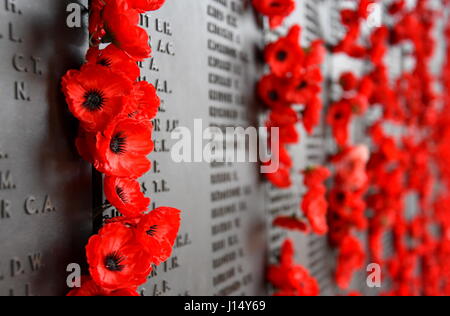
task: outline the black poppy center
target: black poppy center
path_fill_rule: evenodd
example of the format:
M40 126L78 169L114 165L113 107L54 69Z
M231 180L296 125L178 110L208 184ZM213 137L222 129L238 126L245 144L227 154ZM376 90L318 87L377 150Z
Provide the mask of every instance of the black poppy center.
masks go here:
M278 8L282 7L281 3L278 2L280 1L273 1L270 3L270 7L274 8Z
M278 92L275 90L271 90L270 92L269 90L268 96L271 101L277 101L279 99Z
M101 59L97 62L97 63L102 66L109 67L113 64L112 63L111 59L107 58L103 58Z
M145 233L148 233L146 234L153 237L156 233L157 229L158 226L156 225L152 225L154 226L151 226L149 230Z
M97 111L103 108L105 101L105 99L102 92L98 90L91 90L87 92L86 92L84 96L84 100L83 106L90 111Z
M336 197L338 202L341 203L343 203L345 201L346 197L345 193L341 192L339 192Z
M343 118L343 114L341 112L337 112L334 116L335 120L341 120Z
M113 153L117 154L121 154L125 153L126 145L126 138L121 134L123 133L117 133L111 140L110 144L110 148Z
M123 203L128 203L127 197L123 188L119 187L116 187L116 192L118 196Z
M104 262L106 269L113 272L122 272L125 267L126 266L122 264L125 259L124 258L120 253L116 252L114 252L105 257L105 261Z
M285 61L287 59L288 55L288 54L285 50L281 50L277 52L277 60L281 62Z
M298 90L301 90L307 87L308 85L307 81L302 81L297 87Z

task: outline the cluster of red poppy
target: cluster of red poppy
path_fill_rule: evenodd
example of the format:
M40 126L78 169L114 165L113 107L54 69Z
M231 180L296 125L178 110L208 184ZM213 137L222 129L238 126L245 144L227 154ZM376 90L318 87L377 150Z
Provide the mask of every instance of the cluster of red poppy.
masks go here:
M62 86L70 111L80 122L79 136L76 141L77 149L83 158L93 164L98 171L104 174L104 192L108 202L119 211L122 216L109 220L97 234L91 237L86 248L90 277L83 277L82 287L71 291L70 296L108 296L137 295L136 291L138 286L145 283L152 269L152 265L158 265L169 258L180 226L180 210L164 207L148 212L150 199L145 197L137 180L150 169L150 162L147 157L153 150L151 119L156 116L160 104L160 100L153 85L143 81L137 81L140 72L137 62L149 57L151 52L148 35L146 31L138 26L139 14L146 11L159 9L165 0L92 0L91 5L90 22L89 26L91 45L86 57L87 61L80 70L70 70L62 79ZM104 49L100 49L101 44L110 43Z
M367 40L368 48L359 44L361 19L365 19L363 7L369 2L361 0L358 10L353 10L354 15L347 10L342 11L342 21L348 28L348 34L333 50L357 58L363 58L371 62L372 69L363 77L372 82L372 88L367 90L368 106L382 108L382 116L368 130L373 149L367 167L366 177L370 193L366 195L367 211L360 219L361 228L367 226L368 239L371 262L378 262L393 284L392 289L382 295L450 295L450 273L448 266L450 262L449 235L450 210L447 205L450 200L449 190L450 134L448 117L450 105L448 97L439 95L434 91L439 79L429 70L436 46L434 35L437 18L441 14L429 7L427 0L419 0L411 10L407 8L404 0L397 0L391 3L388 9L392 23L375 29ZM408 54L415 62L411 70L407 69L392 83L384 58L390 46L399 46L409 42L413 48ZM337 278L338 284L348 286L349 277L346 273L350 265L356 268L364 263L364 248L354 240L345 240L347 250L341 248L338 258L337 274L342 271L342 278ZM441 82L442 92L450 87L450 51L447 47L447 61ZM388 258L384 252L383 241L386 234L391 234L395 252ZM337 128L338 124L332 125L337 142L341 145L348 137L345 127ZM412 195L417 196L417 212L406 214L406 199ZM342 90L347 91L346 86L355 86L355 79L345 73L341 78ZM386 124L396 126L397 131L401 130L401 134L387 135ZM350 112L347 108L342 124L348 128ZM329 122L333 122L334 109L330 109ZM450 40L450 26L446 32L446 43ZM334 226L330 224L330 237ZM330 200L330 210L334 203Z
M352 72L345 72L340 76L339 83L342 89L343 93L341 100L334 102L329 108L327 116L327 123L331 126L334 138L339 146L344 147L349 144L349 127L352 121L353 115L364 115L369 105L369 97L371 94L373 89L373 85L372 81L369 77L359 78Z
M307 269L300 265L295 264L294 259L295 251L293 242L288 239L284 243L281 250L280 262L279 265L271 265L268 270L268 280L279 290L273 295L278 296L315 296L319 295L320 289L317 280L310 275Z
M300 216L294 215L288 217L282 216L275 218L273 225L287 230L298 231L306 233L313 232L320 235L324 235L328 232L327 217L328 203L326 197L326 187L324 184L325 180L330 176L330 172L327 168L320 166L315 167L310 167L304 171L304 183L308 190L303 198L300 206L303 212L304 217L308 220L309 224Z
M325 49L321 40L313 42L310 48L304 50L299 43L301 30L299 25L293 25L286 37L281 37L275 42L268 44L265 49L265 60L271 71L261 79L258 85L258 93L261 99L270 110L269 120L266 125L270 128L275 127L279 129L279 139L278 148L272 152L280 152L279 159L281 167L276 172L267 174L269 181L278 188L286 188L291 186L292 182L289 174L292 164L286 145L298 143L299 135L296 129L296 124L301 121L308 132L312 133L315 126L319 123L322 106L320 96L322 77L320 66L325 56ZM304 105L302 119L293 108L293 104Z
M368 223L365 216L366 206L364 198L368 185L368 179L366 171L366 166L369 159L369 152L367 147L363 145L357 146L349 146L341 149L339 153L332 157L331 161L334 165L335 170L333 186L329 193L329 203L328 218L329 232L328 237L331 245L338 249L338 257L335 275L336 282L341 289L347 290L354 273L361 268L365 259L365 254L364 249L360 241L354 236L357 232L366 230Z
M270 110L269 119L267 123L267 128L277 128L279 132L279 141L276 148L271 148L272 154L280 163L279 169L272 173L266 174L267 178L276 188L288 188L292 186L291 171L293 164L287 145L299 143L300 137L295 127L301 120L306 131L311 134L319 122L322 109L322 103L320 98L321 86L323 79L320 67L324 59L326 51L322 41L318 40L313 42L309 48L305 49L299 44L301 32L300 26L294 25L285 37L281 37L276 41L267 45L264 52L265 60L270 69L270 73L261 78L258 87L258 93L260 98ZM329 176L329 171L323 167L315 167L305 171L305 184L309 189L301 205L304 217L295 215L288 217L283 216L275 218L273 225L290 230L305 232L312 230L320 234L327 233L326 215L328 206L325 196L326 188L323 183ZM304 267L293 263L294 250L292 241L286 240L282 248L281 261L280 266L269 266L268 279L279 291L274 295L289 296L315 296L319 294L319 287L317 282ZM253 3L256 10L268 17L272 28L279 26L282 22L295 8L295 0L254 0ZM294 110L294 105L300 105L304 107L301 116ZM269 142L273 135L269 134Z

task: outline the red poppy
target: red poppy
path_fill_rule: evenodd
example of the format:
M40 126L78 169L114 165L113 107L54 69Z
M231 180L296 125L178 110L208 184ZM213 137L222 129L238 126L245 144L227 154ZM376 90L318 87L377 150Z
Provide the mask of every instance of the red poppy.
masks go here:
M280 167L276 172L270 173L265 174L267 179L276 187L282 189L289 188L292 184L292 182L290 172L290 168L282 167Z
M88 28L92 43L93 44L98 44L101 38L105 36L104 24L103 22L102 13L105 6L110 0L92 0L90 3L89 26Z
M145 81L135 82L133 86L132 98L128 98L128 103L125 108L125 113L130 117L138 119L149 120L153 119L157 115L160 104L160 99L157 94L155 87L151 84Z
M302 48L299 44L299 40L301 29L299 25L294 25L290 30L287 36L279 38L276 42L268 44L265 49L265 57L266 63L270 66L272 73L279 77L291 77L298 73L302 64L304 57L304 53Z
M275 218L273 222L273 226L274 226L282 228L289 230L297 231L307 233L309 232L309 228L306 222L300 219L295 216L280 216L276 218Z
M345 37L343 38L341 42L336 45L332 50L335 53L345 53L351 57L356 58L361 58L365 57L367 52L365 47L358 45L357 42L360 36L360 28L358 23L354 24L350 24L348 27L348 30Z
M316 40L311 43L310 49L306 49L306 56L304 64L306 67L317 66L315 67L320 67L325 59L327 52L326 48L324 44L323 40Z
M341 23L348 27L358 25L359 19L359 17L356 11L354 10L348 9L344 9L340 11Z
M299 141L300 135L297 130L295 124L282 125L278 126L269 121L267 124L267 128L269 129L274 128L278 128L279 130L279 142L282 144L297 144Z
M315 189L324 187L323 181L324 182L330 177L331 173L328 168L321 166L317 166L315 167L307 168L304 172L304 185L310 189Z
M359 78L352 72L344 72L340 77L339 82L342 87L344 91L351 91L356 89L358 85L359 81Z
M296 265L293 258L294 254L294 243L290 240L286 240L282 246L280 264L270 266L268 270L268 280L275 286L280 289L279 295L284 295L309 296L315 296L319 295L320 289L317 280L310 275L307 269L300 265Z
M298 76L291 80L290 79L289 85L285 85L286 91L284 94L289 102L292 103L308 105L313 99L318 97L319 93L321 92L321 88L320 84L323 80L322 74L319 68L314 67L312 68L307 68L303 69L299 72Z
M319 235L323 235L328 232L327 217L327 210L328 204L326 200L323 196L315 197L313 195L309 195L303 198L302 207L303 211L307 217L312 229L315 233Z
M145 30L138 26L139 18L139 12L129 8L127 2L124 0L118 0L106 6L103 11L104 27L113 44L122 50L135 60L140 61L150 57L151 51L149 43L149 36Z
M369 17L370 9L369 11L370 6L374 4L377 0L360 0L358 8L358 16L363 19L367 19L368 15Z
M395 0L388 8L389 14L394 15L398 14L399 13L404 9L406 4L406 0Z
M138 178L148 171L151 165L147 155L152 152L154 145L151 139L152 135L152 125L147 121L143 121L122 117L118 117L109 124L103 133L97 133L95 161L94 167L98 170L106 175L129 178Z
M349 136L349 125L351 120L352 114L352 110L350 104L347 102L340 101L342 102L337 102L330 106L327 117L327 121L331 126L333 131L333 135L338 145L343 146L347 144Z
M369 106L369 103L367 97L358 94L350 98L342 100L349 103L353 113L359 115L360 115L364 114L367 110Z
M288 107L289 105L286 99L285 93L286 89L287 81L279 78L273 74L269 74L261 78L258 84L258 93L261 99L268 107L272 109L276 109L282 107Z
M326 188L323 183L330 175L329 169L322 167L308 169L305 173L305 178L304 182L308 189L308 191L302 199L301 207L311 226L314 232L320 235L326 234L328 232L327 217L328 204L325 196L326 192Z
M86 248L87 259L89 266L89 270L93 280L101 287L108 290L116 290L126 288L135 288L146 282L148 276L151 271L151 265L140 246L134 242L134 237L133 230L120 223L112 223L106 225L100 230L99 234L91 237Z
M283 20L292 13L295 9L295 0L253 0L253 5L257 11L264 15L269 17L270 23L271 28L275 28L282 24Z
M358 89L358 94L368 99L370 99L371 96L374 90L374 84L370 76L364 76L361 80Z
M365 258L365 253L360 241L356 238L349 234L342 242L339 248L338 262L335 276L337 285L342 289L348 289L354 272L359 269L363 267Z
M295 125L299 120L298 115L296 111L290 107L282 107L271 111L269 117L269 121L270 121L272 126L274 126Z
M172 251L180 226L180 210L168 207L160 207L143 216L138 223L135 234L137 242L141 245L141 247L147 254L147 259L153 264L158 265L161 263L166 261L171 255Z
M93 281L91 277L81 277L81 287L72 290L66 295L69 296L90 297L109 296L132 297L136 297L140 295L137 292L136 288L132 288L120 289L112 291L107 290L99 286Z
M80 128L79 131L78 136L76 139L75 144L80 155L84 160L91 163L91 164L95 164L96 137L96 133L86 132L84 129Z
M274 157L271 159L278 159L279 163L279 169L272 173L265 173L266 177L275 187L280 188L289 188L292 184L291 176L290 171L293 165L291 157L287 149L284 145L278 144L279 147L278 152L278 157ZM268 161L270 162L264 163L264 165L270 165L273 161ZM275 154L275 150L271 152Z
M87 60L87 64L95 64L106 67L110 69L116 73L120 73L128 78L133 81L137 79L140 74L140 70L136 62L131 59L128 55L114 45L109 45L104 49L99 51L98 47L91 47L88 51L86 58Z
M308 134L312 134L314 130L315 127L319 125L321 117L322 110L323 104L322 106L322 102L319 97L315 96L317 97L313 97L311 101L307 104L305 109L303 113L303 124Z
M113 176L106 176L104 180L104 190L106 198L124 217L136 217L142 215L142 213L146 212L150 203L150 199L145 197L141 190L140 184L135 179L112 177Z
M62 84L64 93L70 110L75 117L80 120L82 127L87 131L102 131L112 119L123 111L125 99L130 93L132 86L131 81L119 74L117 74L104 67L96 65L87 65L80 71L70 71L63 77Z
M166 0L128 0L129 3L132 8L136 9L140 12L142 13L150 11L154 11L159 9L164 5L165 1Z
M290 154L286 147L281 145L279 151L279 160L282 165L288 168L290 168L293 166L293 162Z

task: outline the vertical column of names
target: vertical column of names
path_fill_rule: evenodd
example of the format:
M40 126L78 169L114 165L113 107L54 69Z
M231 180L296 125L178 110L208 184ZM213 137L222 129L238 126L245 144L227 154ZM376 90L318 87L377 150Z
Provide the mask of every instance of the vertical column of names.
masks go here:
M212 267L213 271L212 280L214 295L243 295L248 294L248 288L253 282L252 266L247 267L244 243L247 234L246 219L252 207L258 207L249 203L256 187L255 176L256 169L246 163L219 162L213 161L210 165L211 170L210 177L212 207L211 212L211 233ZM241 33L240 24L244 14L244 1L216 0L207 0L207 39L208 57L207 84L209 119L209 126L219 128L224 135L227 127L246 127L250 125L247 115L253 94L253 89L247 90L244 76L251 57L242 44L243 38L247 35ZM227 139L226 146L237 148L244 144L238 144L236 139ZM248 177L249 172L254 174Z
M160 18L152 15L142 14L140 25L147 30L150 36L153 51L152 56L149 60L139 63L141 74L140 80L148 81L154 85L161 100L161 105L157 117L152 121L154 128L153 138L155 145L155 150L150 156L152 163L152 168L149 173L142 178L142 189L152 200L151 209L163 206L173 206L173 196L180 193L171 191L171 182L174 178L168 176L171 166L170 152L171 148L170 133L180 125L177 108L173 98L176 92L171 83L170 70L163 67L173 63L177 55L172 25L169 17ZM191 245L191 235L182 227L175 243L173 256L158 267L154 267L149 283L141 288L142 295L152 296L171 295L190 295L189 289L183 289L180 284L172 284L168 278L169 274L177 274L182 262L178 255L180 249Z

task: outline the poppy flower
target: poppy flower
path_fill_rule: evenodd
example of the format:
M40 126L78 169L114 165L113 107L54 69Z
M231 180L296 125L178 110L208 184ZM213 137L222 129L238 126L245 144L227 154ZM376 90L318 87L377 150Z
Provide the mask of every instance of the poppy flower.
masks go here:
M321 166L317 166L308 168L303 172L304 176L304 185L310 189L315 189L320 188L324 186L324 182L330 177L331 173L328 168Z
M388 8L389 14L394 15L395 15L401 12L405 8L406 4L406 0L395 0Z
M158 10L164 5L165 1L166 0L128 0L128 2L131 8L137 9L138 11L142 13L150 11L154 11Z
M369 106L369 104L368 99L364 96L358 94L350 98L344 100L349 103L353 113L359 115L363 115L367 110Z
M308 68L301 71L298 76L289 81L289 85L285 85L286 91L284 94L287 100L291 103L308 105L313 99L318 97L318 96L321 91L321 87L320 85L323 80L322 74L320 68Z
M94 166L95 168L106 175L129 178L138 178L148 171L151 165L147 155L153 151L154 145L151 139L152 135L152 125L147 121L142 121L125 117L118 117L112 121L102 133L97 133L96 140L96 160Z
M308 191L302 199L301 208L304 214L307 218L314 232L320 235L326 234L328 231L327 219L328 203L325 197L326 192L326 188L323 183L330 175L329 169L322 167L305 170L305 179L304 181L305 185L308 189Z
M336 282L339 287L344 290L348 289L352 278L355 271L362 268L364 264L365 258L365 253L361 243L357 238L352 236L353 235L348 235L342 242L342 243L339 247L338 261L335 276Z
M269 116L269 120L272 126L294 125L300 120L296 111L290 107L282 107L271 111Z
M80 71L70 71L63 77L62 84L64 93L70 110L75 117L81 122L81 126L87 131L91 132L103 130L112 118L122 113L124 107L124 103L132 88L131 81L119 74L115 73L104 67L96 65L87 65Z
M88 28L92 43L97 44L100 42L101 38L105 36L104 24L103 22L102 13L105 6L110 0L91 0L90 4L89 25Z
M101 287L107 290L116 290L126 288L135 288L146 282L148 276L151 271L151 265L140 246L134 242L134 235L133 230L120 223L112 223L106 225L100 230L98 234L91 237L86 248L87 259L89 266L89 270L93 280Z
M146 31L142 28L138 26L139 18L139 11L129 8L125 0L119 0L105 6L103 13L104 25L107 35L113 44L125 52L136 61L141 61L150 57L151 51L149 43L149 37Z
M290 168L282 167L281 166L278 170L272 173L266 173L265 175L269 182L270 182L276 187L282 189L289 188L292 184L292 182L290 172Z
M300 219L295 216L280 216L276 218L275 218L273 222L273 226L274 226L282 228L289 230L302 232L307 233L309 232L309 228L306 222Z
M145 81L135 82L133 86L132 97L128 99L128 103L125 107L125 112L128 116L133 118L145 120L149 120L153 119L157 115L160 104L160 99L157 94L155 87L151 84Z
M339 80L339 84L340 84L344 91L351 91L356 89L358 85L359 81L359 78L352 72L346 72L342 73Z
M304 66L309 67L313 66L318 67L320 67L324 61L327 53L327 51L323 41L323 40L318 39L320 40L314 40L311 44L309 48L305 50L306 55L305 57Z
M76 147L81 157L86 161L92 163L90 164L95 164L96 137L96 133L88 132L87 133L84 129L80 128L79 131L78 135L75 142Z
M294 25L289 31L288 36L279 38L276 42L268 44L265 49L265 60L271 69L272 73L279 77L291 77L298 72L302 64L304 57L304 53L302 48L299 44L299 40L301 29L299 25Z
M297 296L315 296L319 295L320 289L317 280L310 275L307 269L300 265L296 265L294 261L294 245L292 241L288 239L284 243L281 250L280 263L279 265L270 265L268 271L268 280L276 287L280 290L279 294L288 293L294 294Z
M88 65L95 64L106 67L110 69L116 73L121 73L132 81L136 81L140 74L140 70L136 62L131 59L128 55L114 45L108 45L105 49L101 50L97 47L92 47L89 49L86 57Z
M269 18L270 27L275 28L282 24L283 20L292 13L295 9L295 0L253 0L253 5L256 10Z
M66 295L68 296L91 297L101 297L105 296L105 297L109 296L114 297L114 296L123 297L135 297L139 296L136 288L132 288L120 289L112 291L107 290L101 287L94 282L91 277L81 277L81 287L72 290Z
M344 9L340 11L341 22L345 25L345 26L350 27L358 24L359 20L359 17L356 11L354 10L348 9Z
M285 91L286 91L285 87L287 84L287 80L279 78L273 74L268 74L260 79L258 86L258 94L261 99L269 108L274 109L291 106L286 100Z
M313 132L315 127L319 125L321 117L322 109L323 107L322 102L318 96L312 98L312 99L307 105L304 111L303 112L303 124L306 130L310 136Z
M350 104L346 102L340 101L342 102L337 102L331 105L328 111L327 118L327 122L332 127L333 135L338 145L343 146L347 144L349 136L349 125L351 120L352 114L352 110Z
M269 121L267 124L267 128L271 129L272 128L279 128L279 142L282 144L295 144L299 142L300 136L300 135L297 130L295 124L283 125L279 126L273 125L273 123Z
M166 261L171 255L172 251L180 226L180 210L168 207L160 207L143 216L137 225L135 232L136 240L141 246L140 248L146 252L147 260L156 265Z
M360 0L357 13L358 13L359 18L363 19L367 19L368 15L369 17L370 9L369 11L370 6L374 4L377 1L375 0Z
M339 181L341 189L350 190L356 192L363 189L367 185L368 179L366 168L370 155L368 147L364 145L360 145L358 146L352 146L345 149L338 155L334 157L334 161L336 168L336 179Z
M319 235L325 235L328 231L327 216L327 212L328 204L326 200L323 196L317 197L310 195L302 199L302 208L305 215L307 217L313 231L315 233Z
M359 95L364 97L369 100L374 90L374 84L370 76L364 76L360 81L358 89L358 93Z
M146 212L150 203L150 199L145 197L141 190L140 184L136 180L127 178L121 178L110 176L106 176L104 180L104 190L106 198L124 217L136 217L142 215L142 213Z
M291 176L290 174L290 170L293 164L291 157L288 151L284 145L278 144L279 148L278 149L278 157L273 157L271 161L263 164L266 165L270 165L274 159L278 159L279 163L279 169L271 173L266 173L266 178L276 187L281 189L285 188L289 188L292 184ZM275 150L272 150L272 153L275 153Z

